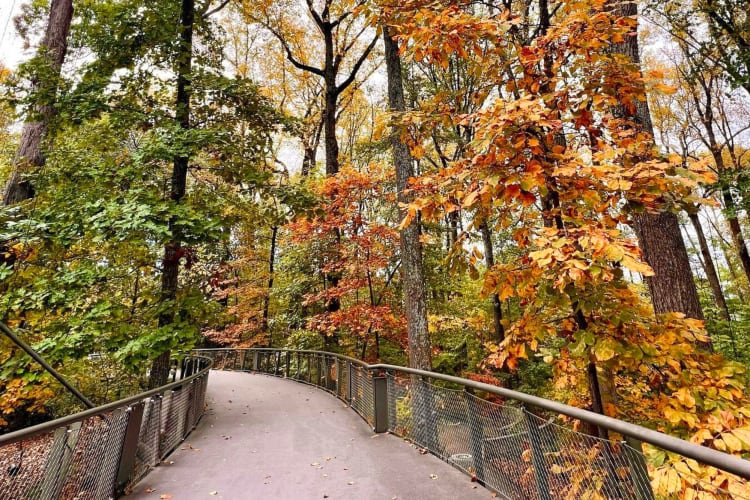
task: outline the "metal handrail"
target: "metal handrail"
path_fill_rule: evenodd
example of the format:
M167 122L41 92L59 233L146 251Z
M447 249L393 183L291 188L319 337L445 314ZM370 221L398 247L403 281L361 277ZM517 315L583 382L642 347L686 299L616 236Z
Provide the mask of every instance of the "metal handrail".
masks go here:
M216 349L195 349L195 353L207 353L225 351L285 352L328 356L352 363L371 371L399 372L462 385L467 388L492 394L516 401L545 410L561 414L638 440L718 468L746 479L750 480L750 461L720 451L696 444L641 426L561 403L512 390L466 379L434 372L387 364L368 364L360 360L334 353L322 351L264 348L247 348L243 349L220 348Z
M512 390L466 379L422 370L386 364L367 365L370 370L384 370L397 371L463 385L472 389L486 392L570 417L659 447L699 461L750 480L750 461L745 459L687 441L641 426L561 403Z
M122 399L73 414L16 431L0 435L0 446L12 444L21 440L51 431L61 427L85 420L90 417L101 415L116 409L129 406L150 397L181 387L202 376L212 368L214 362L211 358L197 355L192 357L202 361L206 364L197 373L165 385Z

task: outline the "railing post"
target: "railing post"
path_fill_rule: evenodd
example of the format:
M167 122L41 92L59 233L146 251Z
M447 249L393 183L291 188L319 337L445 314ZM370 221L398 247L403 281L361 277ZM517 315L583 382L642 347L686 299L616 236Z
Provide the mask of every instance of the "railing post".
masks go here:
M538 495L540 500L553 500L550 492L546 466L544 462L544 457L541 438L538 434L540 429L535 421L535 417L526 409L524 413L527 425L530 445L532 462L534 469L534 476L537 487Z
M135 466L136 456L144 411L144 402L140 402L128 408L128 418L121 450L115 486L115 491L118 496L122 495Z
M328 390L328 363L326 363L326 359L325 354L318 358L318 384L324 389Z
M259 367L259 354L257 350L252 351L253 357L252 371L257 372Z
M301 378L301 359L300 354L298 351L296 354L296 377L295 375L296 380L300 380Z
M371 378L373 382L374 408L374 432L379 433L383 433L388 431L388 414L389 416L388 404L387 377L379 376Z
M289 378L290 374L290 355L289 351L285 351L285 378Z
M61 427L55 430L52 447L47 457L46 463L44 466L44 475L40 491L44 492L47 496L41 498L47 498L54 499L58 498L63 487L72 461L74 452L79 435L81 422L75 422L69 427Z
M347 374L348 378L347 383L347 401L350 407L352 403L353 381L353 366L351 361L347 361L347 369L348 373Z
M398 424L396 395L397 389L396 380L394 375L386 372L386 376L388 379L388 401L389 419L388 424L389 430L395 430Z
M655 498L649 476L645 459L642 453L642 443L633 437L625 436L625 444L633 450L636 454L629 452L626 448L624 451L626 457L630 465L631 469L630 477L634 485L634 491L636 500L654 500Z
M338 357L335 359L336 381L336 394L337 398L342 398L341 392L342 378L341 363Z
M185 420L183 428L182 438L184 439L189 433L192 429L191 417L191 413L194 409L195 397L195 385L192 381L186 386L188 387L183 386L182 391L188 391L188 398L186 410Z
M474 469L473 474L481 485L485 485L484 456L483 444L484 440L484 431L481 420L478 416L478 407L475 398L473 389L465 386L465 398L467 403L467 407L472 455L472 460Z

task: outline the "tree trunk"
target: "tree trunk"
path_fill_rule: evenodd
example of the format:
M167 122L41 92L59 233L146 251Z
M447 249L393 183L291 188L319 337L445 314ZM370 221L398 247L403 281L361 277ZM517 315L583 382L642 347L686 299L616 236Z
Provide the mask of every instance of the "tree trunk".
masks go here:
M682 312L689 318L700 319L704 318L684 241L682 237L677 216L669 211L656 214L644 213L634 215L633 224L644 258L654 271L654 276L645 278L649 288L655 313ZM640 57L636 25L624 42L612 44L612 52L629 57L640 69ZM641 130L653 136L654 132L648 102L636 98L635 115L630 116ZM633 1L617 2L610 0L607 6L615 15L636 20L638 13L637 4ZM627 112L622 108L621 113Z
M505 335L504 328L501 321L503 320L502 305L498 293L492 293L493 317L493 324L494 336L493 340L499 343L504 339ZM491 232L486 219L481 222L480 229L483 239L485 254L485 260L488 271L495 265L494 255L494 251Z
M177 66L177 93L175 117L181 129L186 130L190 129L190 110L193 32L195 15L194 0L182 0L180 26L181 27ZM184 252L176 221L173 216L168 223L172 238L165 246L162 266L161 301L171 303L169 308L158 317L159 328L173 324L176 311L175 303L178 287L180 257ZM186 184L189 160L190 158L187 154L174 157L171 182L170 199L176 204L180 203L186 192ZM152 364L149 381L149 387L154 388L166 383L169 372L170 351L168 350L159 355Z
M720 312L723 319L730 322L730 314L721 285L721 283L700 221L697 210L691 210L688 214L693 227L697 235L699 246L701 252L704 269L714 296L715 303Z
M324 115L324 135L326 155L326 176L329 177L335 176L339 170L339 165L338 158L339 150L338 141L336 136L337 110L337 99L335 80L335 74L331 85L326 78L326 91Z
M727 220L734 245L735 245L743 269L750 282L750 256L737 215L737 208L735 202L728 186L722 186L722 197L725 209L725 216Z
M409 365L414 368L431 370L431 345L428 332L426 300L426 288L418 221L413 222L400 231L400 245L402 261L401 272L404 291L404 303L407 322L409 353ZM385 57L388 81L388 94L389 110L402 113L406 110L403 87L401 64L396 41L391 37L390 30L384 26ZM406 192L409 178L413 176L413 165L408 146L401 141L397 130L393 130L390 138L396 171L399 204L407 204L411 201ZM405 209L401 208L401 215L405 216Z
M39 56L45 66L43 82L39 76L35 77L34 87L44 95L53 96L48 102L40 102L34 108L23 127L19 147L15 157L11 174L7 183L3 201L4 205L11 205L34 197L34 189L27 175L45 164L46 156L45 148L50 124L56 113L53 100L57 90L57 83L67 50L67 41L73 13L72 0L52 0L45 35L39 48Z
M271 242L268 264L269 274L267 285L267 294L264 299L263 312L263 329L268 332L269 340L268 346L272 348L271 341L271 333L269 330L269 320L270 298L272 289L274 282L274 268L278 230L277 226L272 227Z

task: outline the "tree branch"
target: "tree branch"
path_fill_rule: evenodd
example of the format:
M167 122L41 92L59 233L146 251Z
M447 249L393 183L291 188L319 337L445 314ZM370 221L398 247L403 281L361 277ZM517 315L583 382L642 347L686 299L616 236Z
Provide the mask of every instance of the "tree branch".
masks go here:
M324 73L321 69L299 62L294 56L285 38L276 30L268 24L264 23L265 26L279 41L284 49L288 60L296 67L301 70L309 72L317 75L323 77Z
M221 4L215 8L211 10L206 12L212 2L209 0L206 4L204 11L201 15L202 19L206 19L222 10L229 4L231 0L223 0Z
M341 94L348 87L352 84L356 77L358 71L373 49L379 38L377 34L375 36L364 52L361 55L353 67L349 76L344 82L336 87L335 92L337 96Z

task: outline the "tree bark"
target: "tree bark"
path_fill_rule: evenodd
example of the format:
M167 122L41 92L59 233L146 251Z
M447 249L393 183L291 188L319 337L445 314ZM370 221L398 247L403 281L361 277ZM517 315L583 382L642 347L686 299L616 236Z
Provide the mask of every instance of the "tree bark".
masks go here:
M724 203L725 212L725 216L727 220L732 238L745 274L750 282L750 254L747 247L737 215L737 208L733 197L728 186L722 186L722 199Z
M175 117L181 130L190 130L190 113L193 33L195 16L194 0L182 0L180 23L180 41L177 65L177 92ZM159 328L173 324L176 312L175 302L178 289L179 264L184 251L182 247L182 239L176 224L176 220L173 216L168 223L172 239L165 245L162 265L161 298L162 302L171 302L171 306L158 317ZM175 204L179 204L185 195L188 166L190 157L186 154L176 156L173 161L173 168L171 180L170 198ZM154 388L166 383L169 371L170 350L159 354L152 364L149 381L149 387Z
M431 345L428 332L426 297L426 288L418 221L413 222L400 231L400 244L402 263L401 270L404 292L404 302L407 324L409 351L409 365L414 368L431 370ZM396 41L392 38L389 28L384 26L385 57L388 82L388 95L389 109L394 112L404 112L406 108L404 96L401 64ZM399 204L408 204L411 200L406 191L409 179L414 175L412 159L407 145L401 141L397 130L393 130L390 137L396 172ZM406 215L405 208L400 208L402 217Z
M505 338L505 331L502 322L503 317L501 300L496 292L492 294L494 340L499 343ZM488 271L495 265L494 252L491 231L485 218L480 225L480 230L482 235L485 253L485 261Z
M272 348L272 341L271 333L269 329L269 314L271 293L274 282L275 261L278 227L272 227L271 241L268 264L269 275L267 285L267 293L264 299L263 312L263 329L268 332L268 337L269 339L268 346Z
M38 55L42 63L48 65L49 72L46 76L46 80L32 82L37 90L44 89L49 101L37 103L23 127L19 147L14 159L13 168L4 193L3 203L7 206L33 198L35 193L33 185L26 175L43 166L46 160L45 143L48 139L49 127L56 113L54 106L54 97L57 91L57 82L67 50L67 41L73 13L72 0L51 0L48 22L44 37L39 48Z
M680 231L679 220L675 214L666 211L658 213L641 213L633 216L633 224L645 261L654 269L654 276L645 278L649 288L655 313L682 312L689 318L700 319L704 318L684 241ZM641 65L636 25L634 32L629 34L622 43L613 43L611 47L612 52L627 56L639 70ZM637 98L634 115L629 116L639 129L653 136L654 132L648 102ZM637 19L638 13L637 4L633 1L616 1L610 0L607 7L616 15L624 18ZM624 108L621 113L627 113Z
M703 265L705 271L714 297L715 303L723 319L730 322L730 314L721 285L719 277L698 215L697 208L695 210L691 210L688 214L692 225L697 235L699 247L701 252Z

